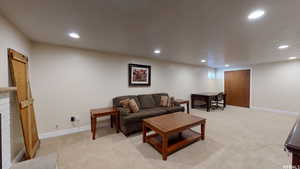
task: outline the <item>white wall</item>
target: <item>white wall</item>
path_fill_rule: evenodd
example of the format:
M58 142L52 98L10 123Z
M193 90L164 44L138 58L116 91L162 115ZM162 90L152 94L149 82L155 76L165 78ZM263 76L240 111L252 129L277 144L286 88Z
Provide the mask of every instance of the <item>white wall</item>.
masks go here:
M300 103L299 105L300 97L300 60L292 60L294 61L278 62L263 64L254 65L249 67L252 71L251 76L251 107L261 109L269 110L273 111L290 112L296 112L300 113ZM219 90L224 90L224 69L219 69L216 74L218 85L217 85Z
M39 133L45 133L57 130L55 125L59 126L58 130L71 128L72 126L69 121L70 115L77 115L81 118L79 126L84 126L90 124L89 113L89 109L93 108L111 106L113 97L122 95L151 93L160 92L166 92L178 98L188 98L192 92L215 91L215 80L208 80L208 73L216 70L206 67L199 67L182 64L178 64L155 60L142 58L138 58L127 56L123 56L73 48L50 45L38 43L33 46L31 63L32 83L33 94L35 99L35 105L37 117ZM128 63L147 64L152 65L152 82L151 87L137 87L139 88L128 87Z
M29 39L22 33L17 29L0 14L0 66L0 86L3 87L7 87L8 85L8 67L7 60L8 58L7 53L7 49L10 48L14 49L23 54L28 56L30 55L31 43Z
M258 107L269 108L286 111L293 112L300 112L300 61L297 60L293 61L269 64L262 64L253 66L253 106Z
M3 167L4 169L8 168L11 162L15 158L18 153L24 146L21 133L20 132L20 128L19 120L15 119L19 117L17 110L11 108L16 104L15 100L9 99L9 94L1 94L0 99L0 113L2 114L2 118L3 150L2 154L4 164ZM19 31L18 31L14 25L9 22L0 14L0 87L7 87L9 83L8 72L8 62L7 49L10 48L14 49L28 56L30 55L31 42Z

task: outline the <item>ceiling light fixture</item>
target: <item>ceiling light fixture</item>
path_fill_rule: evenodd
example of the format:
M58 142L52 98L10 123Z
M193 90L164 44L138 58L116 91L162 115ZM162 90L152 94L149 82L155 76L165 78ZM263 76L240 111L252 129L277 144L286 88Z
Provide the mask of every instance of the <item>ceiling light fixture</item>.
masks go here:
M277 48L280 49L280 50L289 48L289 46L287 45L282 45Z
M289 60L293 60L297 59L297 57L289 57Z
M69 34L69 35L71 38L78 39L80 38L80 35L78 33L72 32L70 33Z
M230 67L230 65L228 64L226 64L225 67Z
M248 19L250 20L254 20L260 18L265 15L265 11L263 10L256 10L252 12L248 15Z
M203 63L205 63L207 61L203 59L203 60L200 61Z
M155 55L156 54L160 54L161 52L161 51L157 49L158 50L154 50Z

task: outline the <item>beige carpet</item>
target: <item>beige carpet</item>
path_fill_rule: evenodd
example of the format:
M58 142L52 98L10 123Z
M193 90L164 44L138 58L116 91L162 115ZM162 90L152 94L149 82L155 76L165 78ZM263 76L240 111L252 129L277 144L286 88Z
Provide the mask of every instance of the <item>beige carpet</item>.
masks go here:
M290 164L290 158L284 150L283 144L297 116L278 113L267 112L247 109L234 107L229 107L224 111L219 111L207 112L199 110L192 110L192 114L207 118L206 140L197 142L169 156L167 161L163 161L160 154L148 144L143 144L140 133L127 138L122 134L116 134L114 129L101 125L97 132L97 139L92 142L90 131L43 140L37 156L42 156L52 152L58 152L59 158L59 169L282 169L283 165ZM194 129L199 131L199 127Z

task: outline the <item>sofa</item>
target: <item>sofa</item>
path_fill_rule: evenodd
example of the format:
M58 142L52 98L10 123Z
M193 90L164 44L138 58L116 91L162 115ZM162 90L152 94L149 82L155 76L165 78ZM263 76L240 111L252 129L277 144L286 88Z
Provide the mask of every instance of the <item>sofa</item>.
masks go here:
M131 134L142 130L142 121L143 119L161 115L166 114L178 112L184 112L185 108L175 103L175 105L171 107L164 107L160 106L160 102L161 96L168 96L168 94L166 93L158 93L156 94L138 95L134 95L120 96L113 98L113 106L119 110L120 114L120 130L125 134L123 135L127 136ZM130 98L128 99L134 99L136 102L140 110L139 111L135 113L131 113L129 109L130 108L124 108L120 103L120 101Z

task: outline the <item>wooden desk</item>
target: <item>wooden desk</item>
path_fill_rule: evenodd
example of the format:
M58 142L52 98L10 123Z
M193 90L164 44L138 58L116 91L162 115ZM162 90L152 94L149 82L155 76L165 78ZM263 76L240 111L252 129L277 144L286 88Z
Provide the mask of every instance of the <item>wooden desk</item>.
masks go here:
M187 109L187 113L190 114L189 105L189 100L176 99L175 102L179 104L186 104Z
M289 134L287 140L286 138L285 146L285 150L286 150L292 154L292 164L293 168L300 168L300 119L298 118L292 129Z
M119 133L120 122L119 121L119 112L116 108L110 107L111 108L106 108L92 109L90 110L91 124L91 128L92 136L93 140L95 140L96 130L97 126L96 128L97 119L98 117L111 116L111 127L113 127L113 120L115 123L116 132Z
M195 101L197 100L201 100L205 102L206 104L207 113L208 112L210 112L211 108L211 101L219 94L216 92L203 92L205 93L191 94L191 106L192 108L196 108ZM226 106L226 94L224 94L224 109Z

